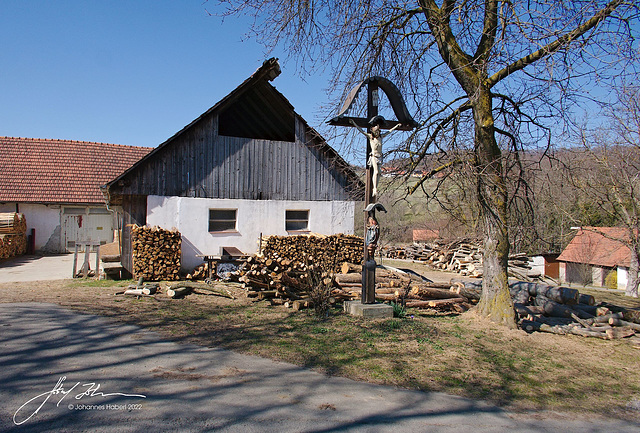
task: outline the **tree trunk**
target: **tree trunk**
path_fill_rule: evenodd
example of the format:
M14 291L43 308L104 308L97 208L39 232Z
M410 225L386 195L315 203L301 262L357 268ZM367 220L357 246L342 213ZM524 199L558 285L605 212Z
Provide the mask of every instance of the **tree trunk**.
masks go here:
M627 286L626 285L625 295L636 298L638 297L638 293L639 275L640 266L637 248L631 248L630 261L630 265Z
M488 89L479 89L473 100L473 112L475 124L475 173L481 224L484 236L483 279L482 295L478 305L479 314L511 328L516 328L515 314L509 290L507 269L509 249L507 222L507 198L506 185L502 170L501 151L496 141L495 134L491 95Z

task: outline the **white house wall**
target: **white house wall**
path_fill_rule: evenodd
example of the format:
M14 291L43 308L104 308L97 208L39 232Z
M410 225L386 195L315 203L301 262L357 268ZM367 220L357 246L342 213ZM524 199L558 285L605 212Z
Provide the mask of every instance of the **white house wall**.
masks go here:
M44 253L56 253L61 252L61 232L60 221L61 205L51 205L24 203L19 203L18 208L19 212L25 215L27 226L27 235L31 234L32 229L35 229L35 250ZM0 212L16 212L16 203L5 203L0 205Z
M628 268L620 266L617 269L617 288L620 290L626 290L628 281Z
M222 247L233 246L248 254L258 253L259 236L296 234L285 231L285 210L309 210L309 232L329 235L338 233L353 234L355 203L351 201L287 201L265 200L239 200L157 196L149 195L147 199L147 225L158 226L169 230L178 229L182 236L182 269L189 271L203 262L196 254L219 255ZM208 231L209 217L209 209L237 209L237 231L230 233L212 233Z

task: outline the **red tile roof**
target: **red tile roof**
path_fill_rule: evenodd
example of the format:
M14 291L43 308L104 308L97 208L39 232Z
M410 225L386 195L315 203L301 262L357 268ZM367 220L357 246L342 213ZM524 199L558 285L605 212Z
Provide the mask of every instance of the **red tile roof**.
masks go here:
M621 266L628 267L630 263L630 252L629 248L617 239L624 240L629 238L628 232L625 228L615 227L587 227L578 230L575 236L558 258L558 261L589 264L598 266L611 267Z
M0 202L63 203L104 203L104 198L99 187L116 177L152 150L151 148L101 143L65 140L0 137Z

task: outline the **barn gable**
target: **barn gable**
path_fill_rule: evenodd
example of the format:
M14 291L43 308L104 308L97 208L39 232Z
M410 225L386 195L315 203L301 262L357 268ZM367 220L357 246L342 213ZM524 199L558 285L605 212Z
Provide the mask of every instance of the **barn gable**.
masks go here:
M110 204L121 204L123 196L144 196L148 195L257 200L347 200L360 199L363 194L363 184L349 166L294 110L286 98L268 82L280 73L276 59L271 59L229 95L160 146L120 176L102 188Z
M299 116L286 98L270 82L280 74L277 59L269 59L250 77L223 99L119 176L102 187L107 203L121 207L123 218L122 251L123 266L128 270L132 269L130 245L130 224L161 226L168 229L178 228L183 236L183 267L187 268L195 263L202 254L215 254L221 246L233 246L250 253L247 248L254 248L260 234L287 234L286 216L296 211L306 212L308 229L319 233L348 232L353 230L354 201L362 200L365 186L351 168L324 139ZM221 207L236 214L235 230L216 233L209 221L211 210Z

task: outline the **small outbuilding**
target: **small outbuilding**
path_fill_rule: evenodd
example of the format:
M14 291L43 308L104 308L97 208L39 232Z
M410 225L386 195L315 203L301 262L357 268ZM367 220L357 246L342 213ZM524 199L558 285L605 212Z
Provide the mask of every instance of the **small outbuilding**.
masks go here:
M364 199L364 185L351 168L326 141L297 114L291 104L270 82L281 73L277 59L270 59L226 97L102 188L109 208L118 208L123 217L122 264L131 273L132 267L130 228L132 224L157 226L170 230L176 228L182 235L182 268L187 272L202 262L202 255L220 255L223 248L231 247L248 254L257 253L260 236L311 233L327 234L354 233L355 201Z
M610 274L615 273L618 289L625 290L628 279L628 274L630 263L630 249L622 242L629 237L627 229L618 227L585 227L578 229L574 237L557 259L559 263L559 278L562 283L572 283L589 284L602 287L606 286L605 281Z

